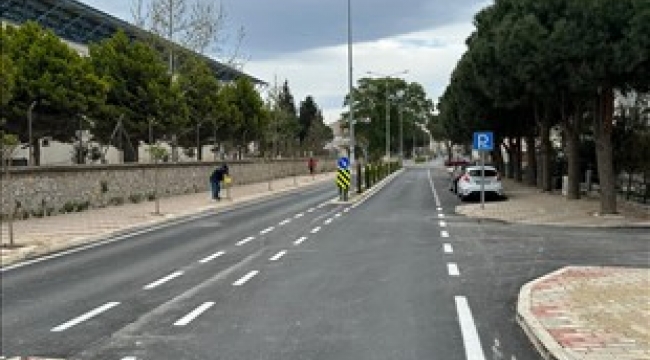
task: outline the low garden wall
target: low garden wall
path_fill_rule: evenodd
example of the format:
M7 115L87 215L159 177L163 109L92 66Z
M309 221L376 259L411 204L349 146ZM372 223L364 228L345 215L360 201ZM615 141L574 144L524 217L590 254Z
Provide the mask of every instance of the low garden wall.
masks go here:
M222 163L207 162L203 163L181 163L66 166L16 167L2 172L1 181L0 213L3 218L7 217L11 210L12 201L15 205L15 217L20 218L46 216L132 202L152 200L157 196L162 197L208 191L209 187L209 176L215 167ZM277 160L268 162L256 161L237 161L227 162L234 185L261 182L283 177L308 174L307 159ZM318 172L334 171L336 167L336 160L322 158L317 167Z

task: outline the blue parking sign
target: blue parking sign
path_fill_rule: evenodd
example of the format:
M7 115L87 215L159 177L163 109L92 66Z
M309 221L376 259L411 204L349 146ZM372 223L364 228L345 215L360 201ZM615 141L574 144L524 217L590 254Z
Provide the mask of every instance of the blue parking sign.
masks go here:
M494 148L494 136L493 132L475 132L473 135L473 150L484 151L492 151Z

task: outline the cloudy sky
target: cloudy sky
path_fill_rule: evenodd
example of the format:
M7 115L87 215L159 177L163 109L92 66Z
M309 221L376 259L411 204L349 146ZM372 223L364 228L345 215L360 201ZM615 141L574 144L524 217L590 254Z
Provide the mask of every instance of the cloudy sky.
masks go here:
M323 110L327 122L336 121L343 110L342 102L348 87L347 38L347 0L221 0L227 14L227 28L232 44L238 27L244 28L245 35L240 52L247 60L243 71L273 84L275 78L280 83L287 79L297 104L308 95L312 95ZM491 2L486 0L352 0L354 79L369 76L367 72L393 74L408 70L407 74L402 76L405 80L422 84L432 100L436 101L448 84L450 74L465 49L464 41L473 30L472 22L473 14ZM131 10L134 0L80 0L85 3L105 12L128 21L132 21ZM227 49L220 57L228 55Z

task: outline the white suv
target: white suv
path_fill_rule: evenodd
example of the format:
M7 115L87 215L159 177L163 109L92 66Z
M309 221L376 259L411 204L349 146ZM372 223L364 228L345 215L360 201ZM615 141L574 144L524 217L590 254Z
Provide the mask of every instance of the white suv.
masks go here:
M484 166L485 178L481 178L482 166L468 166L458 181L458 196L463 200L468 197L474 195L480 195L482 182L483 183L485 194L494 194L501 198L504 196L501 178L497 170L492 166Z

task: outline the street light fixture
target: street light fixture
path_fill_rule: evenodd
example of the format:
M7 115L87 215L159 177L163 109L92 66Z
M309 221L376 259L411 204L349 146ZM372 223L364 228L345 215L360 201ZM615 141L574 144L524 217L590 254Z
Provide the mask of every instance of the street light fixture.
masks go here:
M387 162L390 158L390 110L389 101L390 101L388 89L388 81L391 77L395 77L406 74L410 71L407 69L402 71L390 74L384 74L371 71L368 71L367 74L372 75L383 77L386 83L385 89L386 111L386 133L385 137L386 149L386 153L385 155Z

